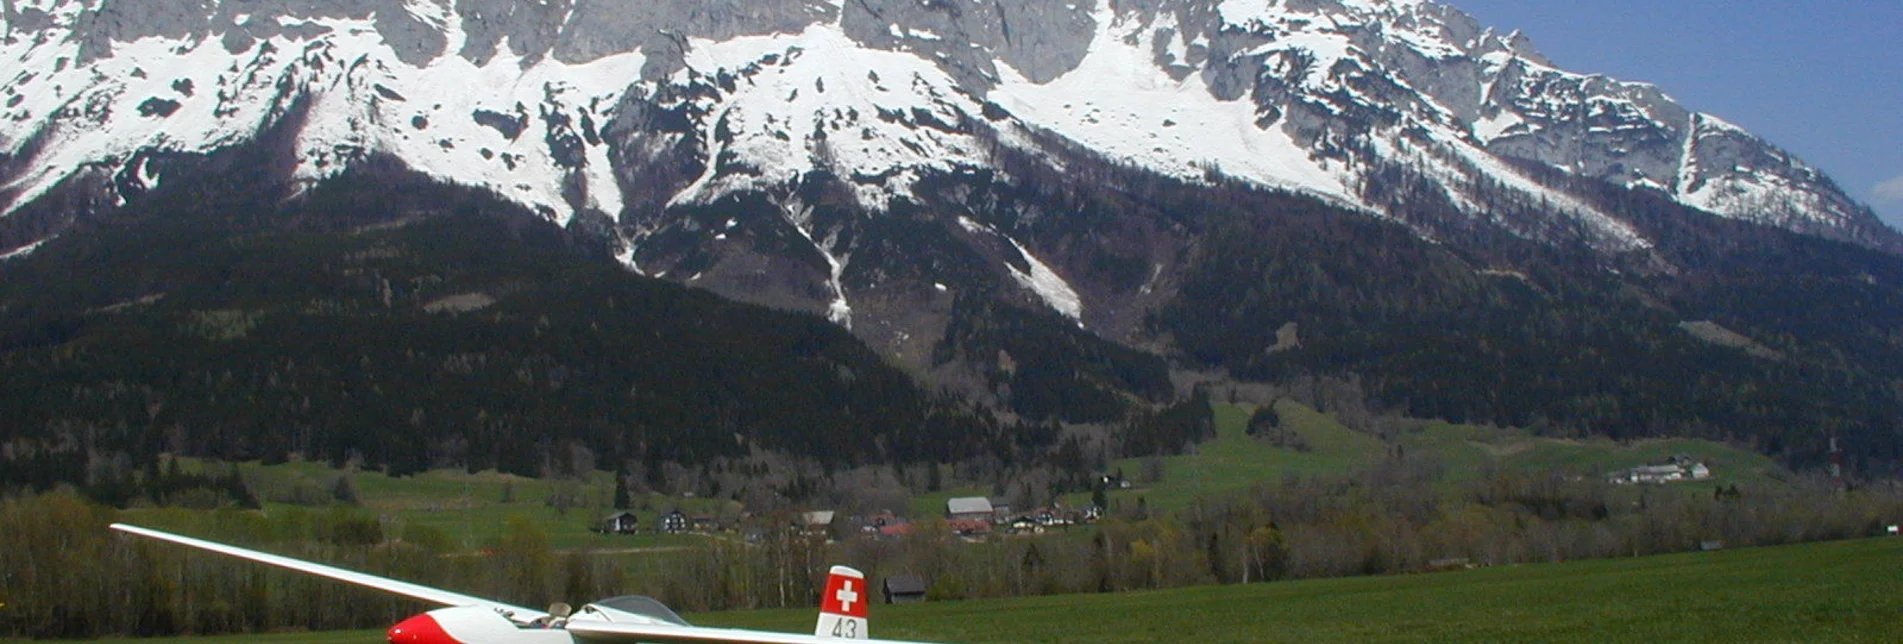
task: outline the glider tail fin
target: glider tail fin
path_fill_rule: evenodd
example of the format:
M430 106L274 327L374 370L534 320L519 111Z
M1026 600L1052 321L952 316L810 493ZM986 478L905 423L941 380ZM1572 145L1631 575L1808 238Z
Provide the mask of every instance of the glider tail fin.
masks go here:
M815 632L816 637L827 639L869 639L867 606L871 598L864 574L857 570L846 566L835 566L831 569L821 600L821 610Z

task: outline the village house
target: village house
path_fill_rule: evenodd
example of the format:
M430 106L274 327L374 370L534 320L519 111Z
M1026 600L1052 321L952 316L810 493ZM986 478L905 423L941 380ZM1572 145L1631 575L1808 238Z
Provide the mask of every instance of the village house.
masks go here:
M632 534L638 531L639 525L639 519L633 512L621 511L604 517L597 525L594 531L604 534Z
M989 519L994 524L1006 522L1013 514L1013 508L1006 499L998 498L993 498L989 500L992 506L992 515Z
M885 528L905 523L904 519L889 511L884 511L868 517L855 517L854 523L860 533L871 536L883 536Z
M992 534L992 525L988 519L947 519L947 526L955 535L969 539L976 539Z
M1018 535L1042 534L1046 531L1046 527L1040 524L1030 516L1020 516L1011 521L1006 527L1011 534Z
M1703 463L1688 456L1673 456L1666 464L1642 466L1610 473L1607 477L1608 481L1615 484L1663 484L1684 481L1709 479L1712 475L1711 470Z
M827 534L837 515L836 511L810 511L801 514L801 523L800 528L806 535L822 536Z
M689 522L687 517L684 513L677 509L663 516L660 521L660 527L662 532L672 534L676 534L688 532L689 528Z
M988 522L994 518L995 510L990 500L984 497L958 497L947 500L947 518L954 520L980 520Z

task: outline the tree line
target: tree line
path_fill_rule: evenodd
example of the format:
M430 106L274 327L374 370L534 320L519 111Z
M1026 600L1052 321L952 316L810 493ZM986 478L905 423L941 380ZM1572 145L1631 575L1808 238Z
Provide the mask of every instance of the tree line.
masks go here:
M1880 484L1847 491L1808 478L1762 489L1699 484L1624 487L1593 477L1500 470L1453 478L1431 457L1395 454L1348 474L1308 477L1290 476L1237 493L1199 498L1187 507L1166 513L1124 499L1105 520L1033 537L996 536L972 543L939 520L923 520L903 539L874 538L844 528L831 535L806 531L789 509L758 516L751 539L710 539L689 550L661 556L630 557L551 549L547 534L527 521L513 521L478 553L461 552L440 532L346 507L274 509L269 515L231 507L218 511L144 510L139 523L529 606L645 593L683 611L815 606L826 567L843 562L865 570L875 579L908 572L925 578L933 600L1102 592L1392 573L1682 552L1716 545L1732 548L1875 536L1903 517L1903 490ZM40 494L10 494L0 501L0 579L5 579L0 635L34 637L199 634L382 627L428 607L319 579L117 535L106 529L121 513L66 490Z

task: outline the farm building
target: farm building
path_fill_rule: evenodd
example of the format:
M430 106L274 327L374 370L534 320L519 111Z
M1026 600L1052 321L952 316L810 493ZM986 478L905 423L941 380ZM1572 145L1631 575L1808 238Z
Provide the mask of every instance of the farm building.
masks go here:
M836 511L810 511L801 514L801 524L797 527L807 534L822 536L827 534L837 515Z
M663 532L674 534L683 533L689 531L689 523L685 514L679 510L675 510L662 516L660 520L660 527Z
M1609 482L1616 484L1661 484L1692 480L1705 480L1713 476L1710 468L1703 463L1684 456L1675 456L1668 464L1643 466L1615 472L1608 475Z
M995 510L990 500L984 497L960 497L948 499L947 504L947 518L957 520L977 520L990 521L994 516Z
M948 528L955 534L962 537L971 538L981 537L992 533L992 525L988 519L950 519L946 522Z
M604 517L597 525L596 532L607 534L633 534L639 529L639 519L633 512L622 511Z
M927 599L927 586L925 582L920 576L908 573L890 576L885 578L883 584L883 595L886 604L893 604L920 603Z

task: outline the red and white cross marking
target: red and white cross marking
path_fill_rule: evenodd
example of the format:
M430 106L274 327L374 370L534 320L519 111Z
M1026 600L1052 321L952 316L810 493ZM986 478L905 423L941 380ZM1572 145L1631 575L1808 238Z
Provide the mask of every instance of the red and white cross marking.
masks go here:
M866 617L868 613L865 591L866 585L864 574L857 570L843 566L836 566L831 569L826 587L822 596L822 612L831 614L862 618Z
M852 580L848 579L843 582L842 587L836 592L835 597L840 603L843 612L847 614L851 614L853 604L857 602L861 595L854 591Z
M843 566L835 566L831 570L821 597L821 611L815 633L821 639L868 639L867 622L869 598L866 594L866 580L864 574L857 570Z

